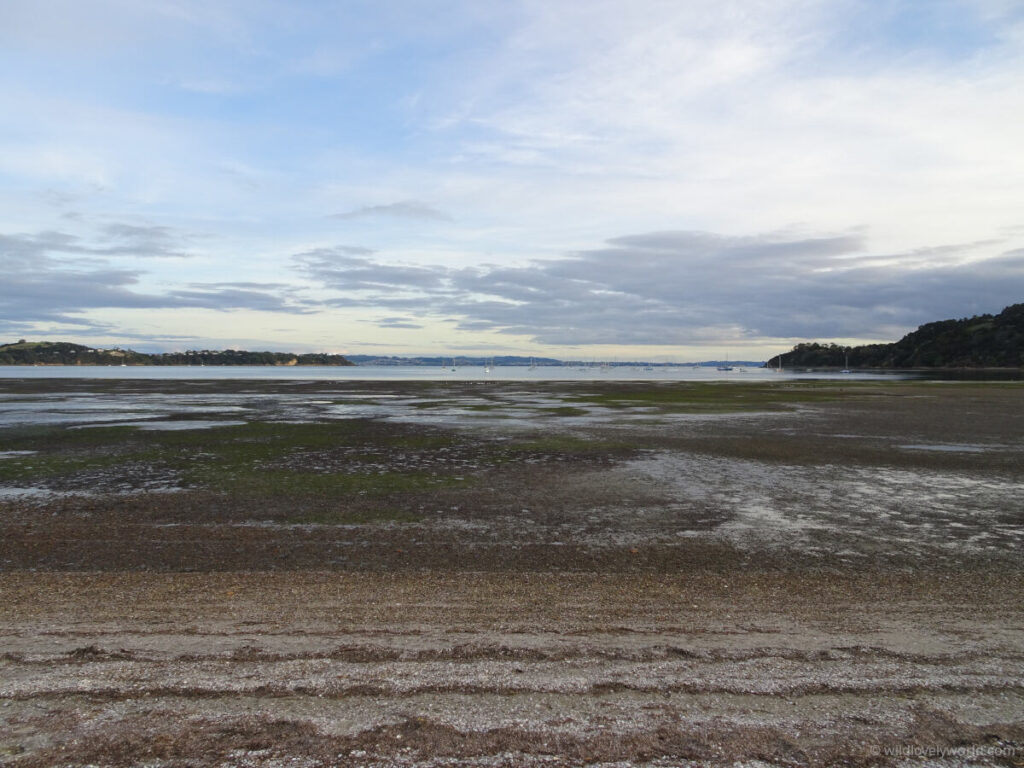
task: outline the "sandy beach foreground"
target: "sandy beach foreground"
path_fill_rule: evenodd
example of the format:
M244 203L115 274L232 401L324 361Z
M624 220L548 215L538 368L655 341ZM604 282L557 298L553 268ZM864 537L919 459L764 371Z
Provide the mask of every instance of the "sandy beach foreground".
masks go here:
M611 383L522 383L4 382L0 395L0 764L16 766L895 765L1024 765L1024 388L1014 384L682 385Z

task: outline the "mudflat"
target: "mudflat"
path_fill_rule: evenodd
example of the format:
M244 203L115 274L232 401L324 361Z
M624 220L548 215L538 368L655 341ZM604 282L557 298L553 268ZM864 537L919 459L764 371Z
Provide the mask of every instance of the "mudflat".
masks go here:
M334 382L5 380L0 391L0 763L17 766L642 765L898 765L924 757L939 765L1024 765L1024 390L1020 384L884 382L671 383L581 382Z

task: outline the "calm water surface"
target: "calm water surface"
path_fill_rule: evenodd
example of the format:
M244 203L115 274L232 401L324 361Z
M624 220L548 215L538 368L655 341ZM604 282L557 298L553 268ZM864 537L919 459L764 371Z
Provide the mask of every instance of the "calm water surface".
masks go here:
M789 379L818 379L873 380L911 377L905 373L854 373L778 371L770 369L737 366L731 371L720 371L713 367L667 366L647 369L639 366L578 367L566 366L498 366L488 370L480 366L435 367L421 366L312 366L294 367L272 366L126 366L0 366L0 378L18 379L39 378L51 379L68 378L168 380L200 379L211 380L286 380L391 381L414 380L445 381L588 381L599 380L622 381L706 381L725 380L748 381L773 381Z

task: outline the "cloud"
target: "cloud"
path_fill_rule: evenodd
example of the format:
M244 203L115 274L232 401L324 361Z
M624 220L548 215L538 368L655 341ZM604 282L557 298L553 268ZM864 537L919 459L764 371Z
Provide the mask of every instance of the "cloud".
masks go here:
M277 282L261 282L238 281L234 282L200 283L192 283L188 286L193 289L206 290L234 289L249 290L272 290L282 292L290 292L294 291L294 287L285 283Z
M333 248L321 248L298 254L292 258L295 268L306 277L329 288L350 293L368 291L381 294L381 299L400 291L428 291L432 295L443 293L449 270L443 267L402 265L388 265L372 259L373 251L351 246L341 246Z
M539 341L552 344L616 343L621 344L689 343L726 337L887 338L927 321L999 309L1020 300L1024 291L1024 257L1012 252L977 261L977 243L942 246L942 257L930 262L917 253L887 255L881 262L869 253L864 238L856 235L788 239L774 234L740 237L694 232L658 232L611 239L606 247L584 251L522 269L467 274L456 283L474 291L488 291L494 299L471 305L467 318L510 333L527 333Z
M375 254L355 255L328 249L298 255L295 263L306 277L345 295L325 299L328 306L385 308L452 321L459 331L487 331L526 336L540 343L556 345L616 344L629 345L675 345L769 338L894 338L926 321L999 310L1024 298L1024 252L1018 249L982 258L994 241L949 244L899 253L872 253L864 233L798 237L775 233L743 236L687 231L661 231L610 238L604 246L518 267L452 268L381 264ZM395 328L405 318L389 318Z
M32 259L49 258L49 254L75 254L83 256L100 256L159 258L182 258L189 255L183 248L187 238L171 228L163 226L144 226L121 223L114 223L103 227L95 243L89 244L79 236L53 230L44 231L33 234L0 235L0 253L6 258Z
M138 289L145 273L136 269L124 269L111 266L106 257L126 255L139 256L163 256L178 255L174 248L175 239L166 228L112 225L104 231L107 242L101 245L90 245L74 235L52 231L13 235L0 234L0 270L5 277L0 283L0 314L10 328L28 329L33 323L54 323L72 327L106 330L105 326L86 315L92 310L125 309L203 308L223 311L246 310L301 314L311 311L290 287L279 284L242 283L193 283L187 287L160 292L146 292Z
M424 326L409 319L404 317L387 317L377 320L375 324L379 327L383 328L404 329L422 329Z
M143 226L120 223L105 226L104 233L111 243L107 247L95 249L91 252L106 255L124 255L148 257L183 257L189 255L180 249L185 237L167 226Z
M341 220L351 220L378 217L389 217L407 219L450 221L452 217L424 203L413 200L409 200L386 204L360 207L343 213L333 214L330 218Z
M278 294L265 291L231 287L216 284L206 288L172 290L160 296L164 306L178 308L200 308L221 311L244 310L296 314L308 314L315 311L309 307L290 301Z
M444 131L463 136L451 162L492 193L473 203L514 206L519 220L545 233L568 222L600 235L680 224L721 232L765 231L800 221L822 229L839 229L851 221L865 222L903 244L926 231L946 242L980 237L1017 215L1021 190L1003 180L1020 177L1024 164L1014 126L1024 119L1024 70L1010 31L1010 13L983 13L981 2L888 3L880 10L873 4L790 0L768 3L720 1L616 3L524 3L521 22L494 52L457 79ZM1014 14L1019 41L1022 16L1018 2ZM470 218L475 210L466 206L459 218Z

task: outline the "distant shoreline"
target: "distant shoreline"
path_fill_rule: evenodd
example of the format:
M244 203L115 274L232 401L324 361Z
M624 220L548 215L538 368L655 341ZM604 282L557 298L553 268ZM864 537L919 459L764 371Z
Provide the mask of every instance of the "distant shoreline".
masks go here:
M200 365L193 365L174 363L127 363L123 365L119 363L88 363L84 364L76 363L2 363L0 367L23 367L27 368L36 367L73 368L95 367L112 368L124 367L133 368L189 368L212 367L261 367L270 368L333 367L357 367L351 363L293 363L271 364L249 363L212 363Z

